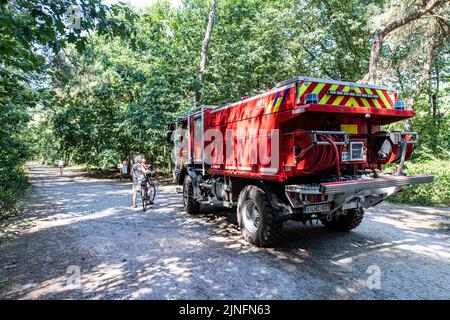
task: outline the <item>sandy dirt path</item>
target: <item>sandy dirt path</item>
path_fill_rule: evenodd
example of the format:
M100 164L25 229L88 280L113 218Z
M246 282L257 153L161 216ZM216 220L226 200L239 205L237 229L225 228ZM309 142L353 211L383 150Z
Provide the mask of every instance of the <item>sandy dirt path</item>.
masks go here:
M30 179L33 186L29 193L30 201L21 218L0 235L0 298L41 299L450 299L450 209L403 206L384 204L368 210L362 224L352 232L344 234L330 231L321 225L309 226L292 222L286 225L282 242L275 248L263 249L250 246L242 240L231 211L209 209L197 216L189 216L183 211L181 196L176 194L174 186L163 186L158 191L155 205L147 212L131 209L131 183L87 178L78 172L67 170L61 177L56 169L36 164L30 164Z

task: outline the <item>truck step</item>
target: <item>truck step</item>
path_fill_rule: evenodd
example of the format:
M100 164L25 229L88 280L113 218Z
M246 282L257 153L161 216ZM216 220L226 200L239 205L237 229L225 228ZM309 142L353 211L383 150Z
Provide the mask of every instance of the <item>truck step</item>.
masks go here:
M393 187L397 187L415 184L419 184L428 183L432 182L434 178L432 175L415 175L413 176L394 176L382 178L378 178L369 180L354 180L339 182L322 183L320 186L320 192L324 194L354 193L356 193L365 190L386 188Z

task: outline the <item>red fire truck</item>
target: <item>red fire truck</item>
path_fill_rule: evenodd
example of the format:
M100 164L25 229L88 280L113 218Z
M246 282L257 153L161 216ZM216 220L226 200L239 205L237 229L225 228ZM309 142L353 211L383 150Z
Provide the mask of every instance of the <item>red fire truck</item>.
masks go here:
M269 246L279 239L284 222L289 219L304 222L320 221L330 229L348 231L357 227L363 219L364 209L377 205L391 195L401 191L403 186L414 184L431 183L434 177L430 175L406 175L404 162L409 159L415 145L418 141L418 134L414 132L384 132L381 126L413 117L415 113L398 100L397 93L386 87L304 77L297 77L280 83L273 88L255 96L245 97L236 102L218 106L204 106L176 119L175 123L169 124L169 133L174 146L175 163L174 180L182 189L185 210L189 214L198 213L202 205L220 205L237 208L237 221L244 237L248 242L260 246ZM388 172L382 172L382 165L396 163Z

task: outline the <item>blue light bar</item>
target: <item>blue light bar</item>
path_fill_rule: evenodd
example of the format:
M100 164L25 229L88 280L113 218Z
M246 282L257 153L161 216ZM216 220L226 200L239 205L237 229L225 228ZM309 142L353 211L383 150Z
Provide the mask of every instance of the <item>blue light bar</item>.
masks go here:
M395 102L394 105L394 109L401 110L405 110L406 108L405 102L401 101L397 101L399 102Z
M309 93L311 94L307 94L305 99L305 103L308 104L314 103L318 103L319 99L318 101L318 95L313 93Z

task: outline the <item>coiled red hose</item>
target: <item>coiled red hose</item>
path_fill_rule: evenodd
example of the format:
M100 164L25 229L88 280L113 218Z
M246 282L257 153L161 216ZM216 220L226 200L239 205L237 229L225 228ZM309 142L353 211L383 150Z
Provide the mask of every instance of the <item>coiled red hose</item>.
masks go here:
M334 140L327 136L327 139L331 144L334 150L335 159L336 171L336 177L339 182L340 180L340 159L339 150Z
M337 180L340 181L340 160L339 151L334 139L332 136L327 135L326 137L320 136L318 138L319 141L328 141L331 145L312 145L305 149L299 156L299 158L305 158L305 167L301 171L305 174L313 174L317 172L325 170L335 165L336 169Z

